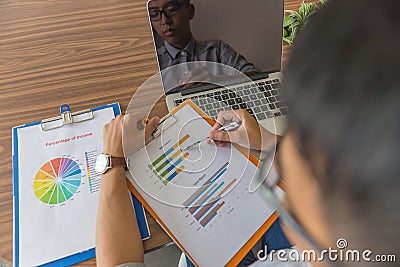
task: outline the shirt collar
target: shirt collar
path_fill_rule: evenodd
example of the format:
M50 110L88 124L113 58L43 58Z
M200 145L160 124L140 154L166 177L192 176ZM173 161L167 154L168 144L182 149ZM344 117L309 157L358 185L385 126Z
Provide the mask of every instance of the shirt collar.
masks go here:
M192 37L186 46L181 50L178 49L168 43L169 42L164 41L164 45L166 50L170 55L173 59L175 59L180 51L185 51L191 55L195 54L194 53L195 47L195 41L193 37Z

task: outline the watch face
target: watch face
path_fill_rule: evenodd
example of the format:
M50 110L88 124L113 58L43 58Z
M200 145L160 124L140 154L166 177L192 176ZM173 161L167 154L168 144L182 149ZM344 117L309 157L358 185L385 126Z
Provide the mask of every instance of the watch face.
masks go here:
M104 173L108 168L109 166L108 158L105 154L101 154L97 157L95 165L95 171L100 174Z

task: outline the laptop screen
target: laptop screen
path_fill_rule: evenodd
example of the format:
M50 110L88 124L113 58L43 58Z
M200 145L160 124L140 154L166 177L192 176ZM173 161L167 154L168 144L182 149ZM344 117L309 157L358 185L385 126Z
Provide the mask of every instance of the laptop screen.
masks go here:
M284 5L284 0L217 0L150 0L148 4L150 22L152 26L154 45L156 49L160 71L176 64L194 61L210 61L224 64L243 72L252 74L256 72L273 72L281 70L282 40ZM167 94L170 90L165 89L165 78L162 74L164 88Z

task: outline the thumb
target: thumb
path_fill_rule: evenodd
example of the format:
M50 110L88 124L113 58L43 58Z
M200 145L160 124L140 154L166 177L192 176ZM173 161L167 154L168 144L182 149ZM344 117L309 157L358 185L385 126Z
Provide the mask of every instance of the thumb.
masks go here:
M221 141L230 142L230 138L228 132L224 131L220 131L216 130L217 131L211 131L209 134L209 138L215 141Z
M155 117L151 119L147 124L145 129L145 133L146 139L150 136L150 134L154 132L154 131L157 127L160 120L158 117Z

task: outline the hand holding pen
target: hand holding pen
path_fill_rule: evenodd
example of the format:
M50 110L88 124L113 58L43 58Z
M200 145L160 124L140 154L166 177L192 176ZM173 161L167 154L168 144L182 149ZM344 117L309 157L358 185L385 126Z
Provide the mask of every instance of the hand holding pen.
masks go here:
M227 132L232 131L238 128L242 125L242 122L240 121L233 121L218 128L219 131L225 131ZM202 142L210 138L209 136L206 137L189 145L182 149L184 150L189 149L198 145Z
M270 133L262 127L259 124L246 110L227 110L225 111L221 111L218 115L217 122L212 128L208 136L210 140L216 141L220 141L219 146L225 146L229 142L235 143L247 148L259 150L269 149L274 142L275 142L276 136ZM221 126L232 122L240 122L240 126L234 130L226 131L221 130Z

